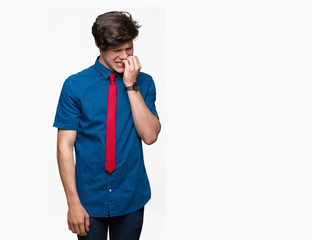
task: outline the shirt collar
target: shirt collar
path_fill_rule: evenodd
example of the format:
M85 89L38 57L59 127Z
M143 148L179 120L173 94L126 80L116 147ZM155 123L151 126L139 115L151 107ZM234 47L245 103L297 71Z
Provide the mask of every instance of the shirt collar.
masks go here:
M117 75L115 76L118 76L122 79L123 76L124 75L116 72L113 72L102 64L102 63L99 62L99 57L101 56L98 56L95 62L95 67L99 72L105 79L105 80L109 79L110 74L113 73Z

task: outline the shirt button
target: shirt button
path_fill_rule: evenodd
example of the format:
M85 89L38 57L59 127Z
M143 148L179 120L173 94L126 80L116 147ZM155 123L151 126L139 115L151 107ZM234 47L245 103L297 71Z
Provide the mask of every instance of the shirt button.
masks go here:
M109 189L109 192L112 192L112 189Z

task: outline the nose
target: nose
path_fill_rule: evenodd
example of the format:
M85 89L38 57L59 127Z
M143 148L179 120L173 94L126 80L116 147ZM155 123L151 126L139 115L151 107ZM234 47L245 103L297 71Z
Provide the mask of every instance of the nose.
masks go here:
M119 57L123 60L126 60L128 57L127 51L126 50L122 50Z

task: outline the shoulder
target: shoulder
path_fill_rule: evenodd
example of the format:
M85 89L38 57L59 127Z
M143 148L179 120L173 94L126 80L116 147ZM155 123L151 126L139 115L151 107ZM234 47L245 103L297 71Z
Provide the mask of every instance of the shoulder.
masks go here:
M146 81L151 80L152 80L152 76L144 72L139 72L138 79L143 80L148 80Z
M96 76L97 71L96 70L94 66L95 65L93 65L77 73L71 75L64 81L69 82L71 83L69 84L75 84L73 85L79 84L79 85L87 80L88 80L93 77Z
M144 85L149 86L149 85L154 83L152 76L146 73L142 72L140 72L137 78L137 81L139 85Z
M63 87L64 91L66 90L71 92L74 96L81 96L85 91L87 89L95 83L100 77L97 70L95 69L94 65L93 65L77 73L70 75L64 82Z
M156 90L155 84L153 79L152 76L146 73L142 72L140 72L138 76L137 80L139 87L141 93L143 97L144 98L150 94L155 92Z

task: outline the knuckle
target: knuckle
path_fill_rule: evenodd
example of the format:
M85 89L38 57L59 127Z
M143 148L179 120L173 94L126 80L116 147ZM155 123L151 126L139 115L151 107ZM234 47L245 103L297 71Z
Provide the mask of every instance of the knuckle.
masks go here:
M74 223L73 221L73 226L77 226L81 224L77 221L75 221Z

